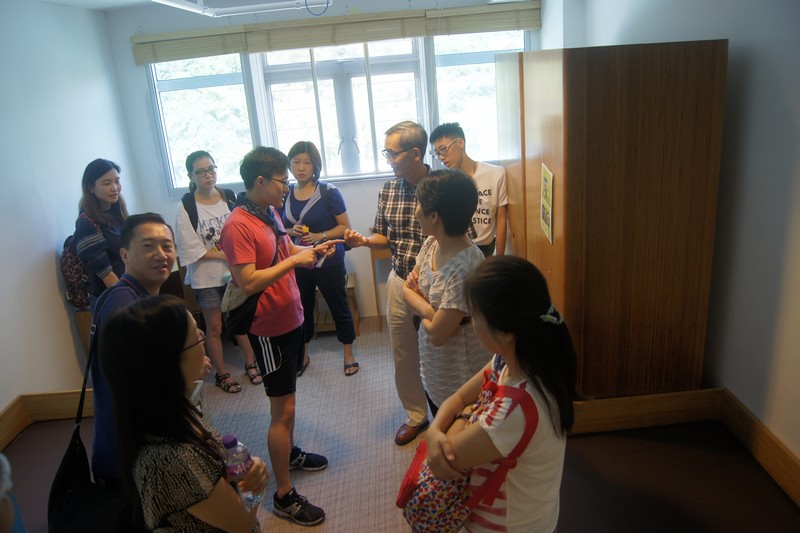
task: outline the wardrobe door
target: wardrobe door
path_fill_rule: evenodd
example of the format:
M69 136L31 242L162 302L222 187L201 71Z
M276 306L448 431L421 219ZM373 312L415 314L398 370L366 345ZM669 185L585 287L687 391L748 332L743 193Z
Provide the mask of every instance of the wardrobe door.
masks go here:
M515 181L515 194L523 188L526 238L525 254L546 276L553 301L567 319L579 357L579 391L587 398L607 397L686 390L700 387L705 345L721 148L728 41L710 41L598 47L522 53L522 75L524 179ZM553 175L549 237L542 228L542 165Z

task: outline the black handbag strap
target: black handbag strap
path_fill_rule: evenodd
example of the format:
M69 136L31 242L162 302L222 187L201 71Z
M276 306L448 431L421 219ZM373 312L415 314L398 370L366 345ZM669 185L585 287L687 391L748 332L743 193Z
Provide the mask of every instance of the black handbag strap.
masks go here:
M82 388L74 424L75 429L80 427L82 420L83 409L85 401L87 386L92 360L97 350L97 326L93 315L92 324L90 328L89 339L89 351L83 379ZM119 285L114 285L103 292L96 302L95 308L95 315L100 312L107 298ZM121 278L120 280L130 287L133 287L128 280Z

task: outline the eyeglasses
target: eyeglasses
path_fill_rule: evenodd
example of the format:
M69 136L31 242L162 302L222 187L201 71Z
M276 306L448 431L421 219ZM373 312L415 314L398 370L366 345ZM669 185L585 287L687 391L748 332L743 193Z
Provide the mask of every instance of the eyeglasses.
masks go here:
M201 178L205 178L209 174L213 175L217 174L216 170L218 166L212 165L207 168L199 168L194 170L193 172L197 177Z
M457 141L462 139L456 138L449 143L445 146L439 149L434 149L430 151L431 156L437 158L442 158L446 156L450 147Z
M288 178L284 180L280 180L275 178L269 178L273 181L280 184L283 189L285 189L289 187L289 182Z
M185 347L181 350L181 353L186 351L200 344L205 342L206 338L205 334L202 330L198 329L198 339L196 342L192 343Z
M413 149L413 147L411 148L400 151L395 151L387 149L382 150L381 152L387 160L391 161L395 161L398 156Z

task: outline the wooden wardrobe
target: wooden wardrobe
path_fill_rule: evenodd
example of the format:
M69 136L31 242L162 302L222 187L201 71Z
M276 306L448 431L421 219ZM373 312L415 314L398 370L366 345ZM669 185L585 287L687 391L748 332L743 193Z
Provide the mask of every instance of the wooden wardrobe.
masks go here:
M513 252L532 261L546 276L554 302L568 322L579 357L579 392L588 399L686 390L700 388L706 337L722 138L727 55L727 40L562 49L500 55L496 61L501 156L509 178L509 220ZM542 163L553 173L552 242L546 236L540 224Z

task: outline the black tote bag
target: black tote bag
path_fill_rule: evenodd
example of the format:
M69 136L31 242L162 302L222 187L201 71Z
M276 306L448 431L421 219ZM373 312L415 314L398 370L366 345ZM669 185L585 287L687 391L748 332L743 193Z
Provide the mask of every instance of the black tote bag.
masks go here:
M143 527L135 525L132 507L121 488L116 488L101 486L92 482L87 453L80 434L83 410L90 367L96 348L95 326L93 324L91 332L89 353L73 433L51 486L48 502L48 528L50 533L82 533L143 531ZM109 289L98 301L96 309L101 308Z

